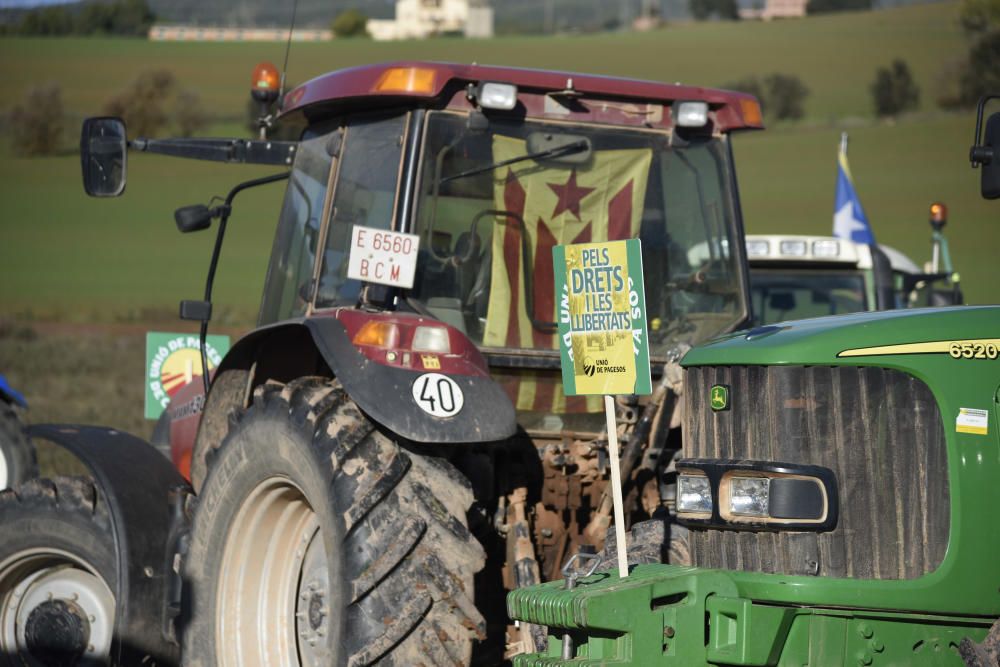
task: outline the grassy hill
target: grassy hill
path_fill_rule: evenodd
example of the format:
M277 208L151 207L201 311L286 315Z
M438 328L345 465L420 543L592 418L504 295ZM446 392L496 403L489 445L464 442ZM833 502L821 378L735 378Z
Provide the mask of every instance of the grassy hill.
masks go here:
M646 34L614 34L551 38L508 38L480 41L449 39L394 43L350 41L293 46L288 76L297 82L334 68L382 60L420 58L543 67L709 85L776 71L799 75L811 91L805 120L734 139L746 223L750 232L830 233L836 148L842 127L851 131L851 163L858 188L878 238L922 261L929 255L928 203L939 198L952 210L951 251L961 270L970 302L1000 302L992 253L1000 234L997 206L978 199L978 178L966 161L973 123L972 114L944 114L933 109L934 86L943 64L967 48L957 23L957 3L944 3L769 23L685 24ZM207 235L179 236L172 223L172 210L180 205L204 201L260 170L140 156L131 161L128 193L118 201L88 200L80 187L78 159L69 150L64 157L24 159L0 147L0 192L6 208L0 223L0 258L5 274L0 284L0 313L78 319L145 319L152 313L173 312L178 299L199 296L211 240ZM6 109L34 82L59 81L69 110L77 117L99 113L105 101L143 70L169 67L184 86L197 91L215 119L212 132L239 132L252 66L262 58L281 63L283 44L174 44L112 39L0 39L0 60L8 64ZM234 216L217 285L222 318L238 325L251 322L257 305L281 193L279 188L250 194ZM920 111L890 124L873 120L868 90L876 68L898 57L907 60L923 92Z
M493 0L497 33L518 34L543 32L547 4L551 2L555 30L563 32L595 31L622 21L627 23L641 12L641 0L508 0L501 2ZM286 26L290 18L292 2L278 3L262 0L217 0L211 3L200 0L150 0L150 5L161 21L213 25L253 25ZM296 24L303 26L328 26L335 15L349 8L356 8L373 18L390 18L394 16L395 0L298 0ZM651 3L667 21L690 19L689 0L658 0ZM875 7L889 7L926 0L874 0ZM753 6L757 0L737 0L740 6Z
M544 37L511 37L482 40L443 38L425 41L383 42L344 40L318 44L294 44L287 77L299 82L330 70L364 63L408 58L501 64L598 73L629 77L717 86L754 74L781 72L799 76L813 92L806 105L810 120L825 122L851 116L870 117L872 112L868 88L878 66L888 65L895 57L906 60L922 90L922 109L933 110L934 90L943 65L968 47L957 21L957 1L869 12L828 15L790 21L685 23L646 33L603 33L595 35ZM0 104L0 109L10 106L32 82L54 80L61 83L70 106L81 113L99 109L102 103L143 69L167 66L189 87L196 89L219 115L242 111L252 66L263 58L281 64L285 44L190 44L150 43L142 40L87 38L53 40L39 39L0 39L0 59L18 65L6 74L8 94Z

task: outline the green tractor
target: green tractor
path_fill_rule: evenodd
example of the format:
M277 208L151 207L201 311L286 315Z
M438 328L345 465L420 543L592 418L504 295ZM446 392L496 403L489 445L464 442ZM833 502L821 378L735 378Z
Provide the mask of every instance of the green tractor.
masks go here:
M181 315L208 330L216 265L230 217L246 188L285 187L257 328L235 343L216 370L174 394L158 432L170 443L172 465L154 447L112 429L36 425L32 435L68 447L91 469L90 479L34 480L0 496L0 664L165 664L251 666L498 664L510 655L540 650L546 637L537 625L510 623L504 604L505 591L558 578L568 555L601 551L611 522L609 440L601 397L565 397L560 372L552 248L559 244L641 238L655 391L651 398L619 397L616 402L629 523L661 515L673 500L672 461L680 443L680 356L688 347L749 322L746 260L730 135L762 127L759 104L749 95L688 86L502 67L405 62L340 69L284 94L274 133L259 139L129 139L119 118L89 119L80 140L85 187L92 195L117 196L125 190L126 146L133 151L274 167L274 174L237 184L218 205L182 207L174 217L183 233L218 227L204 298L181 303ZM279 74L265 66L253 78L265 136L273 122L268 106L279 94ZM693 264L688 251L700 243L708 252Z
M548 626L548 648L513 660L516 667L567 665L945 665L996 666L1000 657L1000 531L995 514L1000 491L1000 307L957 307L853 314L769 325L722 336L691 350L683 359L686 407L682 454L676 461L677 490L669 539L685 545L671 564L637 564L625 578L605 572L512 592L508 597L509 614L520 622ZM1000 112L989 118L981 145L982 100L971 161L982 168L982 196L1000 198Z

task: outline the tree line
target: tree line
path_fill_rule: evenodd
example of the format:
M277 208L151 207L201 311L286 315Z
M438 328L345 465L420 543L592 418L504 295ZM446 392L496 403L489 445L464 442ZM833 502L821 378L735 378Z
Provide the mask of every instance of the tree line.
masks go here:
M110 2L91 2L40 7L20 13L18 18L5 25L0 26L0 33L8 35L32 36L107 35L134 36L146 36L157 17L145 0L114 0Z

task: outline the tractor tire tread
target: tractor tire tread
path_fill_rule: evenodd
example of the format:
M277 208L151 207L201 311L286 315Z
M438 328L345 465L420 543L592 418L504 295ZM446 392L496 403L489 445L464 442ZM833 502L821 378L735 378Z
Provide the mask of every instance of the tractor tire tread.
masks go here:
M465 526L465 516L473 500L470 484L447 461L420 453L381 430L356 406L336 380L307 376L288 383L267 382L255 388L250 407L241 414L220 446L219 459L230 440L246 436L264 422L283 421L308 442L317 461L328 463L331 481L328 500L343 523L342 551L345 585L343 646L347 655L342 663L355 667L372 664L402 667L422 664L465 665L470 661L473 638L485 638L485 621L473 603L473 576L485 563L485 552ZM212 485L211 468L204 483Z
M688 543L688 532L686 528L666 519L654 518L634 524L626 534L627 563L630 567L636 565L666 563L681 565L691 565ZM607 571L617 568L617 549L614 529L612 525L607 532L604 548L600 553L601 560L598 571Z
M37 478L29 480L16 488L0 491L0 516L7 511L20 511L26 508L44 508L45 510L77 513L91 518L99 524L110 529L110 517L106 506L99 499L99 495L94 482L90 478L65 476L52 478Z

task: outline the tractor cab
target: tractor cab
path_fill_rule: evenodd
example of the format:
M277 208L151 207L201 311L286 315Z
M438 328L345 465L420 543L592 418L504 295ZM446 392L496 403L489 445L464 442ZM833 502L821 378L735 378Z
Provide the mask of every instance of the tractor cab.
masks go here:
M280 122L306 124L294 158L259 317L263 325L299 316L320 316L345 308L409 313L441 321L461 333L485 353L494 378L502 384L520 411L546 430L561 430L567 420L592 415L596 431L602 416L583 399L565 399L560 389L552 247L561 244L640 238L642 246L652 358L662 360L673 346L696 343L745 323L749 310L729 132L761 126L756 101L740 94L601 77L478 66L406 63L346 69L315 79L288 94ZM437 359L386 346L392 362L416 370L433 369ZM697 245L706 251L692 262L690 250Z
M268 66L254 71L254 97L261 106L261 139L127 140L123 122L107 118L87 120L81 141L85 187L91 195L118 196L125 185L125 148L199 159L270 164L291 170L235 186L221 207L185 206L175 216L181 232L199 231L220 218L216 254L236 195L242 189L288 179L258 318L261 328L295 320L343 319L344 311L358 312L347 326L349 342L375 364L410 373L438 370L466 344L481 352L492 380L507 394L527 432L572 432L597 435L604 424L598 401L565 396L560 386L553 246L637 238L642 242L650 355L656 377L670 353L747 324L750 313L741 220L730 138L735 131L763 128L758 101L743 93L597 76L474 65L404 62L342 69L311 80L282 96L279 113L268 113L280 77ZM209 323L215 262L213 258L204 301L183 301L180 316ZM423 333L410 326L415 319L442 325ZM174 457L184 472L187 443L174 448ZM193 438L201 416L195 414L183 440ZM268 139L268 132L298 140ZM360 321L386 319L383 327Z
M926 271L897 249L884 245L872 246L844 239L820 236L768 234L747 236L753 323L757 326L776 322L847 313L931 305L949 305L962 302L956 275L948 268L947 272Z

